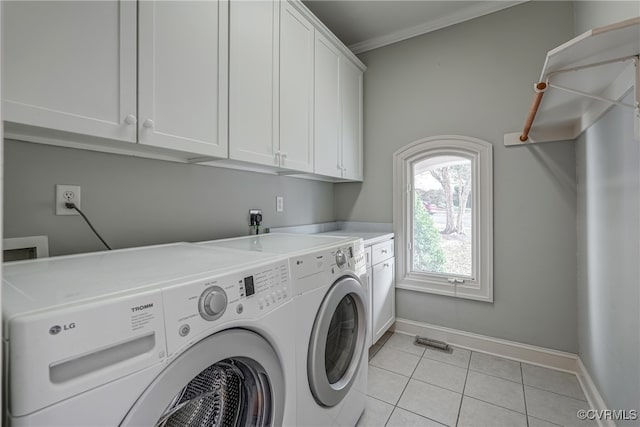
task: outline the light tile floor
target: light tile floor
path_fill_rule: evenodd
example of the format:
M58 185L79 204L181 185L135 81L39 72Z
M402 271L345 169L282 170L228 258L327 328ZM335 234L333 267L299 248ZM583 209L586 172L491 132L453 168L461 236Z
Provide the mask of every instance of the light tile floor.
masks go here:
M590 426L595 424L577 419L576 412L580 409L589 409L586 399L575 375L539 367L469 350L454 348L451 354L414 345L412 336L388 333L370 349L368 396L367 406L358 427L451 426L470 426L485 427Z

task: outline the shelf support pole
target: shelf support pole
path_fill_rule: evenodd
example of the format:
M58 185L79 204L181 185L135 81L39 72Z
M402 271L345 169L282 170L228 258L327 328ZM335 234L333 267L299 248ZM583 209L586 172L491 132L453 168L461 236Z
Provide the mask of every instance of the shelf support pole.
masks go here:
M547 88L547 84L544 82L540 82L534 85L534 89L535 93L530 111L524 126L523 132L519 138L521 142L526 142L529 137L529 133L538 110L543 96Z

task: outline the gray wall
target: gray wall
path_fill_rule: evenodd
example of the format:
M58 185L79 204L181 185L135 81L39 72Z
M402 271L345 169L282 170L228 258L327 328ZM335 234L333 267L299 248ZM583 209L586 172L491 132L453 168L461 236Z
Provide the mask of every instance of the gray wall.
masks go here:
M578 315L579 355L608 406L615 409L640 409L640 312L638 308L640 304L640 184L640 142L633 139L633 111L615 106L601 119L577 140L578 216ZM580 2L575 5L576 33L640 15L640 2ZM631 104L633 98L629 94L624 101Z
M571 352L577 352L576 296L575 149L573 141L529 147L507 148L503 146L503 134L521 129L532 99L532 85L538 77L547 51L573 37L573 8L571 2L530 2L512 8L366 53L359 56L367 66L364 91L364 184L336 184L334 201L337 220L392 222L392 154L399 148L419 138L455 133L479 138L494 143L494 281L495 303L491 304L403 290L397 290L397 316L409 319Z
M633 112L616 106L577 140L578 200L578 312L579 354L609 407L619 409L640 409L640 300L640 142L633 140ZM625 101L633 102L630 95Z
M580 34L591 29L603 26L620 21L635 17L640 16L640 1L635 0L617 1L583 1L575 1L574 13L575 19L575 31L576 35Z
M196 165L190 165L21 142L5 141L4 200L4 238L48 234L51 254L56 255L101 250L101 244L79 216L56 216L54 210L55 184L76 184L81 186L82 208L108 243L117 248L180 241L194 241L248 234L248 209L262 208L265 226L286 226L333 220L333 184ZM285 196L285 209L283 213L275 213L275 199L277 195Z

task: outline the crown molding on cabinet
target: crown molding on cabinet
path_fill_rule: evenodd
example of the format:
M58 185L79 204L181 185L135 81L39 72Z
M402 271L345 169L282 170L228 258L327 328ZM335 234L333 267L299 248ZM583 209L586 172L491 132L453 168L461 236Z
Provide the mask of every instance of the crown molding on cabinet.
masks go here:
M301 0L289 0L290 3L311 22L313 26L321 32L323 36L333 43L338 50L351 60L353 63L360 71L365 72L367 68L357 57L354 52L335 36L333 32L304 5Z
M513 0L509 1L487 2L481 2L475 6L464 9L439 18L430 20L418 25L390 33L390 34L372 38L349 46L349 48L353 53L358 54L405 40L450 26L495 12L526 2L527 0Z

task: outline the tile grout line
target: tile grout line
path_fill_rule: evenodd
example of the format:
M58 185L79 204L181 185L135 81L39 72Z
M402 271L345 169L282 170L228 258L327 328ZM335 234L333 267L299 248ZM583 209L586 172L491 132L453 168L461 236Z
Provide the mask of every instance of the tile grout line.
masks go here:
M395 410L398 406L397 406L412 378L413 377L409 377L401 393L400 393L396 402L393 406L394 406L389 417L386 421L384 425L386 427L391 418L392 415ZM419 362L419 360L417 364L416 365L416 369ZM414 370L415 372L415 367Z
M523 372L522 363L520 363L520 369L522 384L523 397L525 412L526 425L529 427L529 418L527 406L525 391L524 377Z
M410 413L438 424L443 426L446 427L450 427L438 421L420 414L402 407L396 406L395 405L394 410L397 408ZM390 418L387 422L387 425L390 420Z
M463 387L461 395L461 399L456 419L455 425L458 426L463 401L465 396L464 392L466 388L466 385L470 368L470 364L472 356L473 356L473 352L471 350L465 377L465 381Z
M515 381L511 379L492 374L475 369L469 368L471 371L495 378L501 379L528 387L547 392L555 394L559 396L565 397L576 400L584 402L588 402L585 394L585 399L580 398L570 395L528 384L525 384L523 378L523 372L522 365L528 363L522 362L516 362L520 364L521 378L521 382ZM566 373L573 376L578 376L574 373L570 373L549 368L543 366L531 365L539 368L548 370L556 372ZM512 361L511 359L506 359L500 356L493 356L498 358L507 360ZM481 354L488 354L492 356L492 354L480 352L475 352ZM584 390L580 389L583 393L584 396ZM447 363L446 361L441 363Z
M423 380L416 378L409 378L419 382L425 384L442 389L448 391L458 394L463 394L464 390L464 385L466 385L466 375L468 375L468 371L467 369L467 373L465 376L465 382L463 385L463 389L461 392L436 384ZM461 368L459 369L463 369L465 368Z
M411 374L411 375L408 380L399 396L389 417L386 421L385 423L385 427L386 427L393 414L393 413L398 406L398 404L401 398L413 377L413 375L419 364L422 359L422 356L420 356L418 361Z
M522 382L520 382L509 379L474 369L469 369L472 371L480 374L499 379L511 382L516 384L520 384L524 386L536 389L542 391L552 393L559 396L568 398L576 400L583 402L587 402L587 400L574 397L567 394L559 393L555 391L550 390L528 384L524 384L522 376L522 371L521 374ZM454 364L450 366L455 366ZM441 362L444 363L446 362Z
M435 384L419 379L411 377L412 378L407 377L404 375L373 365L369 365L375 368L403 377L405 379L412 380L438 388L468 397L488 404L494 406L513 412L521 414L526 415L526 408L525 412L521 412L512 408L506 407L483 399L475 396L465 395L464 393L464 389L466 386L466 378L463 387L463 391L461 392L449 389L440 385ZM425 418L432 419L423 415L422 415L409 410L405 408L400 408L407 411ZM385 401L377 398L373 396L370 396L376 399L391 405L395 405ZM516 382L510 381L511 383L522 385L522 384ZM491 376L493 378L499 379L503 379L503 378ZM455 366L461 369L465 369L458 366ZM404 388L403 390L400 394L401 396L404 391ZM471 370L473 372L479 372ZM396 402L395 406L397 406ZM406 384L405 387L406 390Z
M416 356L418 356L418 354L408 351L402 349L397 347L390 346L389 349L392 349L404 353ZM423 352L419 357L423 358L425 356L423 356L425 352L424 353L424 349Z
M384 426L386 427L390 420L396 408L398 407L397 404L402 396L408 385L411 379L411 375L408 379L408 380L398 398L393 406L392 410L386 420ZM387 338L374 355L378 353L386 344L389 340L392 334ZM378 368L395 374L400 375L406 378L408 378L403 375L374 365L371 365ZM416 366L415 370L421 359L420 357ZM387 403L379 399L373 398L382 402ZM394 348L391 345L390 348ZM368 395L368 393L367 396L372 397ZM413 371L412 374L413 376Z
M535 419L539 421L544 421L542 422L548 423L554 426L560 427L564 427L560 425L550 421L542 419L543 418L531 416L531 418Z
M385 422L384 426L386 427L391 418L393 414L393 413L398 406L396 405L398 404L408 385L411 380L411 376L413 375L413 371L410 377L409 375L407 382L404 387L401 393L400 393L396 402L393 406L393 408L389 416ZM417 365L416 363L416 368L419 363L421 358L419 358ZM384 346L386 344L386 340L385 343L380 349L381 350ZM401 374L396 373L396 374L401 375ZM383 369L385 368L381 368L379 369ZM392 372L394 371L390 371L388 372ZM414 370L415 372L415 367Z
M437 359L436 359L426 356L421 357L429 360L445 364L452 366L459 367L457 368L465 369L465 367L448 362L447 362ZM426 350L425 353L426 355ZM468 364L467 365L468 367Z
M475 369L471 369L469 368L471 371L488 376L494 378L500 379L511 382L517 384L523 384L520 382L516 381L506 378L491 374Z
M396 406L389 404L389 403L375 397L367 394L366 397L376 400L385 404L389 405L393 407L391 412L390 412L384 425L386 426L390 419L396 407ZM358 425L357 423L356 426Z
M369 364L369 366L372 366L378 369L380 369L393 374L401 376L405 378L411 379L411 377L407 377L407 376L394 371L388 370L390 369L385 368L375 365Z
M484 400L475 396L467 395L462 395L465 397L485 403L491 406L493 406L499 408L522 415L526 415L527 414L504 406L499 405L495 403Z
M523 386L529 387L538 390L556 395L562 397L567 398L581 402L589 403L586 399L581 399L571 396L553 391L549 390L523 383Z

